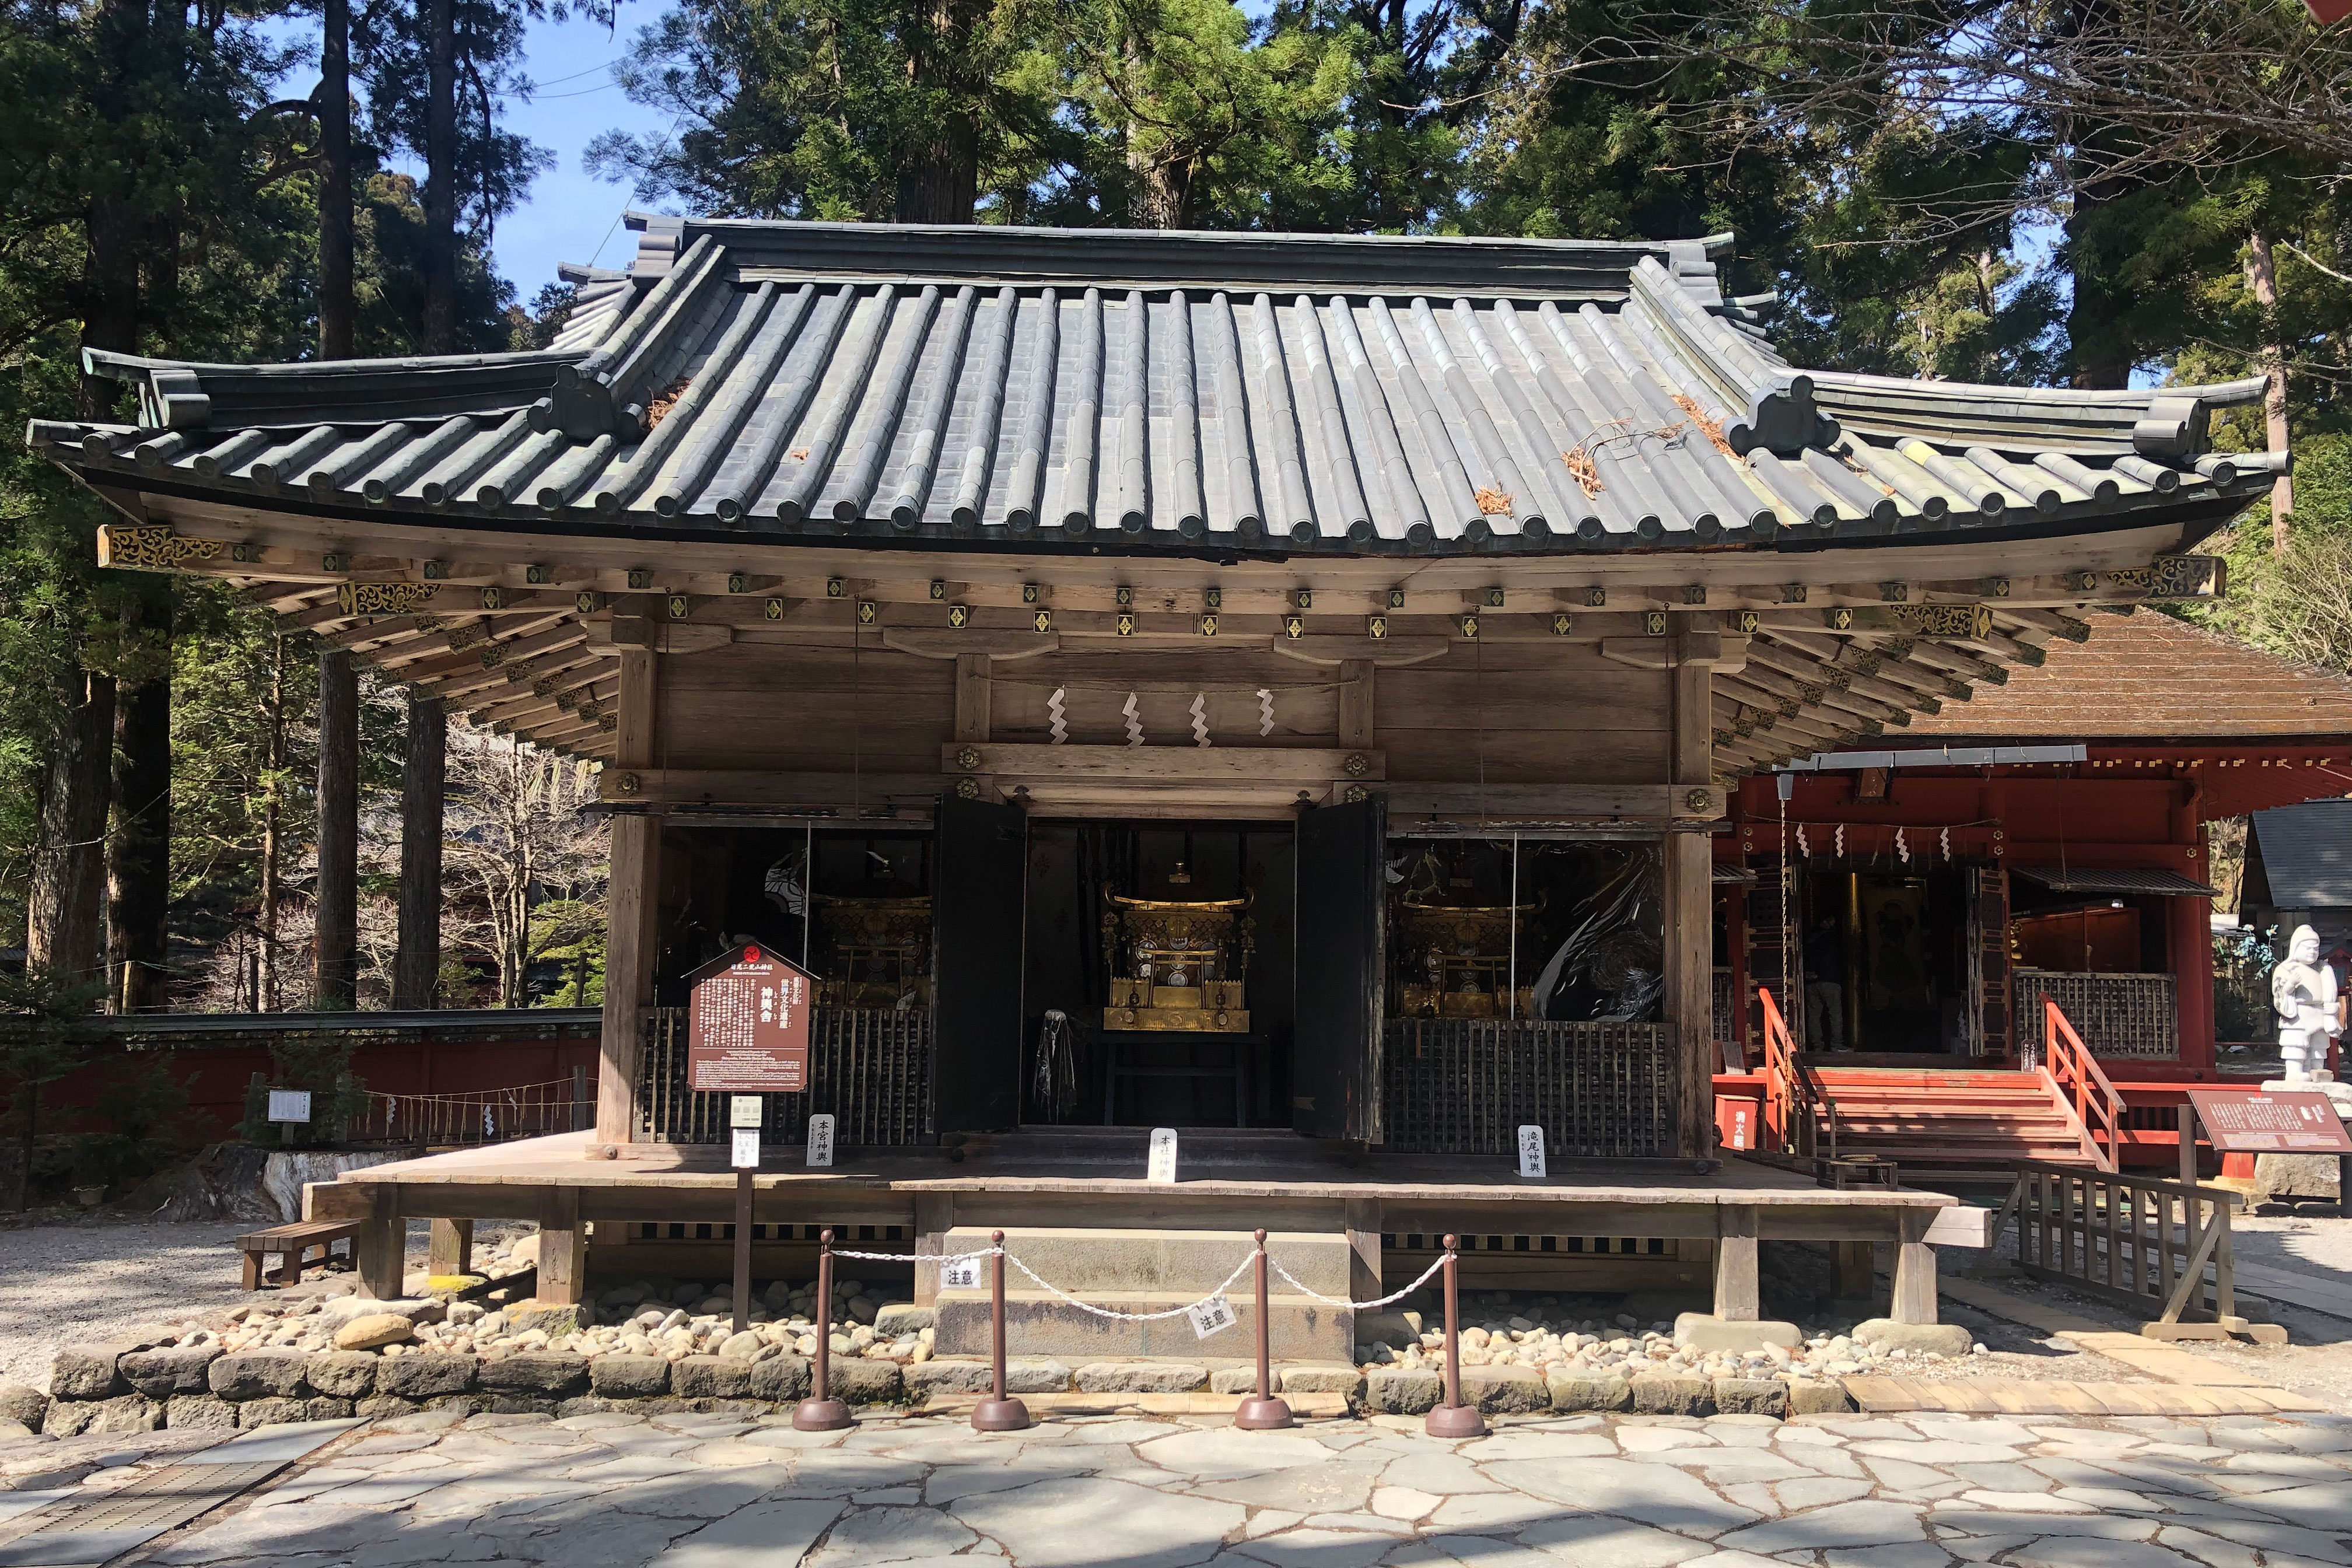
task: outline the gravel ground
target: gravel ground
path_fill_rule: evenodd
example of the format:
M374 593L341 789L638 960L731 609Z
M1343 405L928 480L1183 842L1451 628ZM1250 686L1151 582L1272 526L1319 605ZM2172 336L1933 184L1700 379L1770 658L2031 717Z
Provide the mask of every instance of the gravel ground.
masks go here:
M0 1228L0 1379L47 1391L51 1359L58 1346L247 1301L233 1238L257 1227L255 1221L169 1223L77 1217L70 1223L37 1223ZM420 1220L409 1226L408 1254L413 1267L424 1266L428 1225ZM333 1288L350 1277L313 1269L303 1289Z

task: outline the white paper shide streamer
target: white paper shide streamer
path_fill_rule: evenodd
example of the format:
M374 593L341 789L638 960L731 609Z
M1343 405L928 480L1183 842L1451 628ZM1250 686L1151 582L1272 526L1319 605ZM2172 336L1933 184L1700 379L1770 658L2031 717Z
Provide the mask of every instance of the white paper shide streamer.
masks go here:
M1049 729L1051 743L1058 745L1066 742L1067 731L1065 688L1056 687L1048 699Z
M1894 845L1897 856L1903 864L1907 865L1911 858L1905 829L1897 826L1895 835Z
M1128 695L1122 709L1128 737L1127 744L1132 747L1140 747L1144 742L1144 732L1140 722L1138 696L1131 690Z
M1262 737L1270 736L1274 730L1275 721L1274 695L1272 689L1257 689L1256 695L1259 700L1261 720L1259 732Z
M1198 747L1207 748L1212 745L1205 713L1205 695L1196 692L1190 708L1193 732Z

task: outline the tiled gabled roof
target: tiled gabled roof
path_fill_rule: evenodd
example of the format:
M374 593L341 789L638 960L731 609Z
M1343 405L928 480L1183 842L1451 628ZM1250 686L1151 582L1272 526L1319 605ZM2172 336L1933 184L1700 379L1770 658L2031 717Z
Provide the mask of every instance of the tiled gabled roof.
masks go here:
M2081 533L2176 517L2210 525L2269 483L2264 460L2201 456L2207 410L2257 398L2261 383L2106 394L1999 388L1794 371L1718 284L1706 241L1639 244L638 220L641 252L627 273L576 268L582 305L548 352L244 368L92 355L92 368L141 387L138 428L35 421L30 443L94 481L218 498L279 510L365 510L395 521L751 536L895 539L1422 555L1475 550L1566 552L1706 544L1798 548L1891 534L1993 538Z

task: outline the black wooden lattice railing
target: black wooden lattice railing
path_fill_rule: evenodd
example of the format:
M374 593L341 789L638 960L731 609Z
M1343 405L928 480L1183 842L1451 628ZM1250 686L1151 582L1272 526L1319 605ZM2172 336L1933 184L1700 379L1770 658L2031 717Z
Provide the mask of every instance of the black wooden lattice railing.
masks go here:
M763 1141L794 1145L804 1141L808 1115L829 1112L836 1116L835 1141L841 1146L906 1146L930 1142L933 1133L930 1020L927 1010L819 1008L813 1013L809 1089L805 1093L767 1095ZM729 1139L727 1094L693 1092L687 1088L688 1013L686 1008L649 1009L638 1094L639 1135L655 1142L719 1144Z
M1593 1157L1664 1157L1672 1153L1673 1028L1664 1025L1417 1018L1388 1021L1383 1040L1383 1119L1387 1148L1397 1152L1500 1154L1515 1151L1518 1125L1540 1124L1552 1154Z

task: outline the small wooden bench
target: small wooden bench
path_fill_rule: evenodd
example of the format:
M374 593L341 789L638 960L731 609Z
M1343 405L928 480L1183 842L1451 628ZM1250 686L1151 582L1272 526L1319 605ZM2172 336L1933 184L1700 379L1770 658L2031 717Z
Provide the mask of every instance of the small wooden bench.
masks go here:
M243 1256L243 1289L248 1291L259 1289L262 1279L262 1264L266 1256L278 1255L281 1260L274 1280L280 1287L299 1281L302 1268L316 1251L316 1261L324 1261L330 1255L333 1242L340 1240L355 1245L360 1221L301 1221L278 1226L236 1237L236 1245Z

